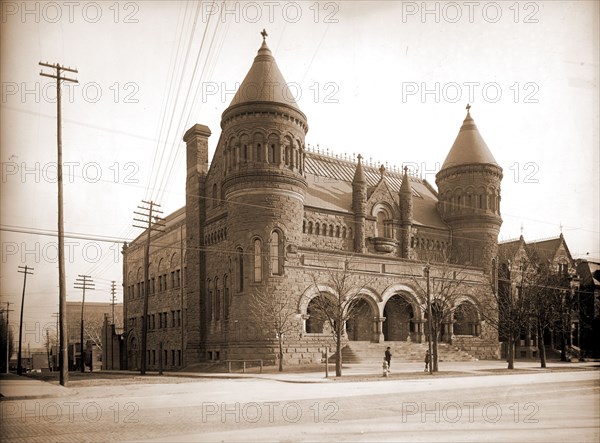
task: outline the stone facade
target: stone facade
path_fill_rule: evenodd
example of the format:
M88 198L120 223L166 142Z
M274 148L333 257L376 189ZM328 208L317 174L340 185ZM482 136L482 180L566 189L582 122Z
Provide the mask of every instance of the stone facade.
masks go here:
M426 335L423 295L423 266L429 261L433 278L461 280L461 293L452 301L458 315L445 320L442 340L456 343L479 358L497 358L498 345L497 332L482 319L495 312L490 281L491 260L497 248L497 237L501 222L499 208L502 171L488 151L469 113L437 181L441 195L427 182L411 175L406 171L391 171L354 161L309 150L304 142L309 122L281 85L286 84L264 40L251 68L222 118L220 139L210 165L208 155L209 128L199 124L189 129L183 138L187 149L186 207L166 217L166 232L151 235L147 368L157 368L156 352L162 349L167 368L209 361L262 359L267 363L275 363L278 343L271 330L250 315L257 292L272 292L290 300L295 330L285 336L284 360L296 364L320 362L324 348L332 346L331 333L311 315L311 299L334 290L325 284L325 272L347 273L362 298L351 321L347 323L344 339L379 342L388 340L424 342ZM124 269L126 340L129 368L138 368L144 286L143 255L145 238L144 233L124 249Z

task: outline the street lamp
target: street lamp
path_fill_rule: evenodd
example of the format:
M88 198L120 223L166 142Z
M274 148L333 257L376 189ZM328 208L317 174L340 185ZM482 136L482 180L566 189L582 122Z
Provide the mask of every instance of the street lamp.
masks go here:
M428 325L428 339L429 365L429 373L432 374L433 372L434 356L432 350L432 336L433 332L432 327L432 311L430 289L430 267L428 263L424 268L424 272L426 277L426 293L427 297Z

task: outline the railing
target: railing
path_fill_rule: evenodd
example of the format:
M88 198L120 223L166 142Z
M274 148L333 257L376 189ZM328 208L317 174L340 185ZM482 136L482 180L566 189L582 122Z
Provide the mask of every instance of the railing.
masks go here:
M228 372L231 373L231 364L235 362L240 363L242 363L242 372L245 373L246 369L246 363L249 362L259 362L260 368L260 373L264 372L263 371L263 360L261 359L241 359L237 360L224 360L227 364L228 368Z

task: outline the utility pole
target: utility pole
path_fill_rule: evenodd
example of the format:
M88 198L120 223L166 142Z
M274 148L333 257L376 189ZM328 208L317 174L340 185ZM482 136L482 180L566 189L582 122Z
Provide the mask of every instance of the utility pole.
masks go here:
M134 220L140 224L133 224L134 227L138 227L147 230L147 237L144 254L144 284L142 326L142 337L140 363L140 371L141 375L145 375L146 367L148 307L149 283L149 255L151 236L152 231L162 232L164 229L164 222L158 214L162 214L162 210L158 209L160 205L152 201L148 201L142 200L143 205L138 205L139 211L134 211L134 213L142 218L134 218Z
M56 334L55 339L56 351L53 350L53 354L52 371L54 371L56 367L55 365L58 363L58 356L55 354L60 351L59 350L59 340L58 342L59 334L59 320L60 316L58 312L57 313L53 313L52 316L54 316L56 320Z
M78 275L74 287L76 289L82 289L82 302L81 311L80 334L80 341L81 373L85 372L84 344L84 311L85 295L86 289L93 290L95 289L95 285L93 281L90 276L86 275Z
M21 354L22 348L22 338L23 318L24 306L26 283L26 279L27 275L33 275L33 268L26 266L18 266L18 272L24 275L23 287L22 296L22 301L20 315L19 341L18 357L17 372L18 376L22 374L22 358Z
M10 344L9 323L9 312L13 311L10 307L11 302L6 302L7 307L6 308L5 313L6 311L6 333L5 331L6 339L6 362L5 373L8 374L9 372L10 350Z
M57 63L53 64L39 62L39 65L55 70L55 74L47 74L42 71L39 75L51 78L56 79L57 91L57 171L58 193L58 254L59 276L59 305L60 327L60 351L59 355L60 367L60 384L65 387L68 383L68 338L66 314L66 284L64 254L64 229L63 206L62 148L61 109L61 81L78 83L77 79L73 79L60 75L64 71L78 73L78 71L69 67L65 67Z
M116 297L116 283L115 281L111 281L111 304L112 322L113 326L115 323L115 317L114 313Z
M428 314L428 341L429 363L429 373L433 374L434 357L432 347L432 338L433 333L432 322L433 321L432 314L432 309L430 289L430 267L428 263L424 269L426 277L427 306Z

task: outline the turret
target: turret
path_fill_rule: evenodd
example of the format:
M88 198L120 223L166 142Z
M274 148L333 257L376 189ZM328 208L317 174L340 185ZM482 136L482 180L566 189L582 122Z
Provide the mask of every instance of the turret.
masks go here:
M497 163L478 130L470 114L470 106L467 106L467 115L452 147L441 169L436 176L439 195L438 209L444 220L452 230L451 260L458 263L483 267L488 273L491 268L492 258L496 256L498 235L502 222L500 214L500 185L502 177L502 169Z
M367 198L367 182L364 173L362 163L362 157L359 153L358 157L358 161L352 183L352 187L353 191L352 196L352 206L354 214L355 224L355 238L354 240L355 252L362 253L365 251L365 227Z
M405 258L409 258L410 254L410 232L413 221L413 195L408 174L408 169L405 165L404 169L404 173L399 193L400 211L400 236L399 241L400 257Z

